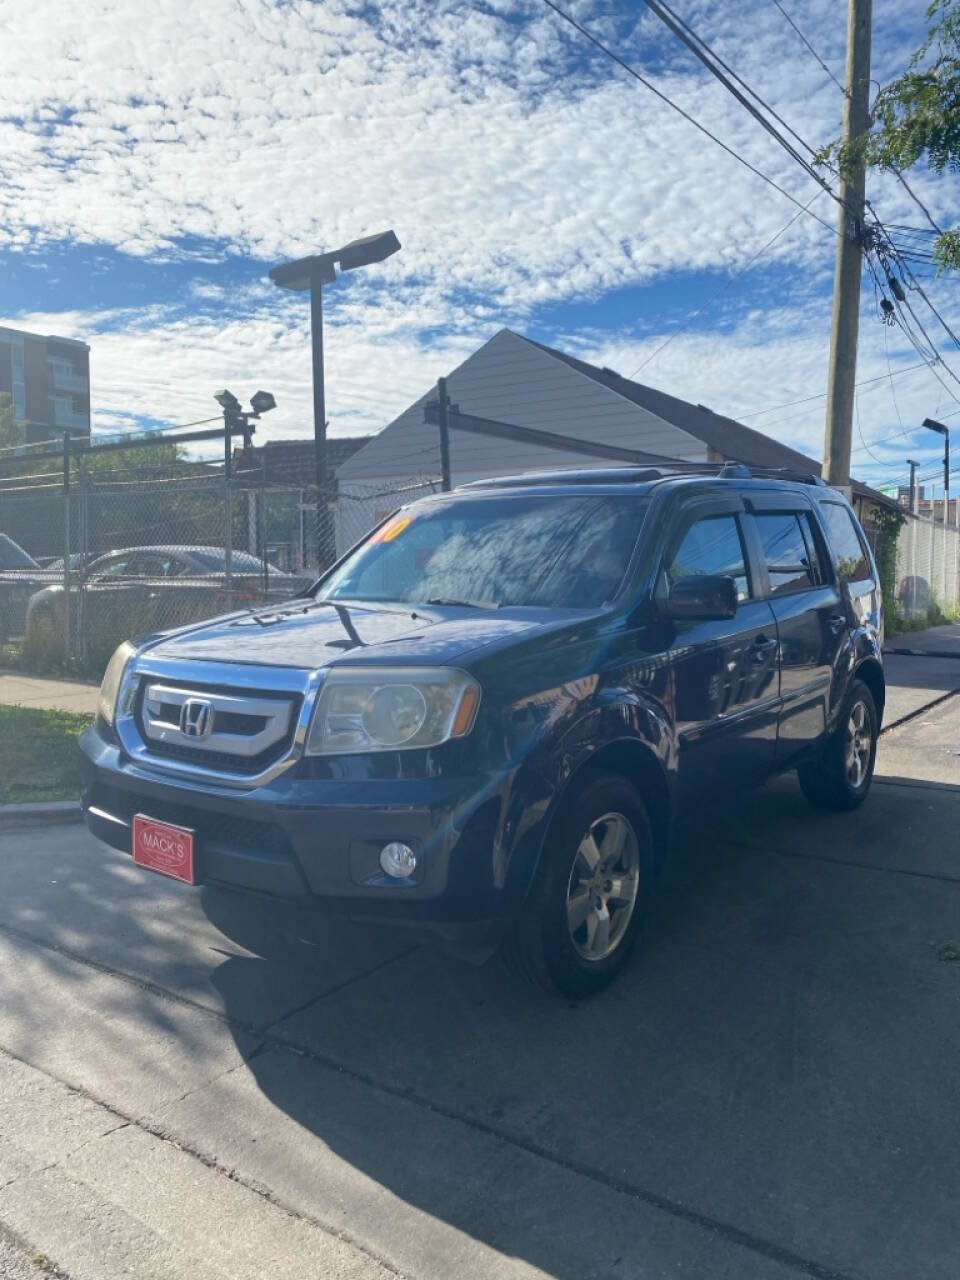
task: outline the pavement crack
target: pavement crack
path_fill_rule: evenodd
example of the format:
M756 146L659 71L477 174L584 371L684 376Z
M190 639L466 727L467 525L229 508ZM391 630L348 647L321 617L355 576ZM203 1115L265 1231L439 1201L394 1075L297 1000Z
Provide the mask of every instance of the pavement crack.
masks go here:
M260 1034L266 1035L284 1022L304 1012L310 1008L347 988L372 976L388 966L413 954L421 948L419 943L395 955L391 955L372 967L350 976L327 990L317 994L258 1029Z

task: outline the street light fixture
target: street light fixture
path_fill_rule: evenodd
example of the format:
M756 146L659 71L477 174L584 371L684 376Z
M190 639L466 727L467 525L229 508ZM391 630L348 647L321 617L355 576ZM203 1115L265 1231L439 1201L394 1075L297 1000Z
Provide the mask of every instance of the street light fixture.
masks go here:
M242 432L244 439L244 447L249 449L252 430L250 424L250 419L259 419L263 413L268 412L276 407L275 397L270 392L259 390L251 398L249 411L243 411L239 400L228 388L214 394L215 401L222 407L224 422L224 453L225 471L228 477L231 469L232 451L232 436L238 432Z
M307 257L280 265L270 270L269 276L277 286L299 292L310 290L315 454L315 479L317 488L318 554L332 548L330 514L326 491L328 481L322 323L322 286L336 280L338 264L341 272L383 261L400 249L401 245L394 231L390 230L350 242L337 250Z

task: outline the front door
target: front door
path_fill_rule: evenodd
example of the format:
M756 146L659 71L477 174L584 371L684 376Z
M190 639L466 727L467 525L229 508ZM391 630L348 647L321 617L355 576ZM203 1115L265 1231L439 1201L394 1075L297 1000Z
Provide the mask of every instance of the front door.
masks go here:
M779 694L776 625L770 605L758 591L748 561L742 527L742 504L735 498L718 503L698 504L686 512L663 557L662 590L689 574L722 574L735 578L739 602L735 618L715 621L663 622L664 656L670 661L670 690L678 733L680 782L682 790L692 792L761 780L773 769Z

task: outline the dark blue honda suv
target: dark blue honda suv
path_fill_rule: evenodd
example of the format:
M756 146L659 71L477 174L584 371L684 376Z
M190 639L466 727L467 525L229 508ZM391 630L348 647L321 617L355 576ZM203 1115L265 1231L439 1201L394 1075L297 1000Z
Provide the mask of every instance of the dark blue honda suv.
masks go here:
M720 470L590 470L495 479L418 501L389 517L302 597L256 612L250 610L120 646L104 677L97 723L84 735L84 810L90 830L146 867L194 884L220 886L427 930L484 954L502 942L523 972L568 994L583 995L611 980L630 952L645 898L668 851L676 809L795 768L808 801L820 809L854 809L869 791L884 702L882 597L870 547L845 497L812 477L791 479L728 465Z

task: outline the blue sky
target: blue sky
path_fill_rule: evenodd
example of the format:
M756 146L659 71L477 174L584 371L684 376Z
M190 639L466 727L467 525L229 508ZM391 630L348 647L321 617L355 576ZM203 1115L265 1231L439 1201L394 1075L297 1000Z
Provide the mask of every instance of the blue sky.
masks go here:
M579 37L539 0L388 0L384 2L207 0L203 6L112 0L67 7L54 0L5 0L0 12L6 71L0 86L0 323L84 338L90 343L96 430L206 418L214 389L273 390L280 406L263 425L266 437L306 435L310 429L310 360L304 299L273 290L266 273L273 263L393 225L404 249L385 265L344 277L327 291L328 393L332 433L376 431L503 325L618 369L660 388L727 412L819 456L824 402L825 387L834 236L806 214L784 230L797 208L717 148ZM570 0L570 12L732 147L805 203L817 188L636 0ZM836 135L843 98L769 0L686 0L676 8L800 134L816 144ZM960 412L960 403L918 361L902 332L878 324L872 287L864 290L854 470L874 482L900 478L907 456L933 460L938 444L912 432L923 416ZM899 71L923 32L923 2L875 0L874 73L881 80ZM839 77L843 66L843 7L832 0L785 0L784 6ZM922 226L922 215L894 182L872 179L870 193L885 221ZM913 184L936 215L952 225L958 181L917 174ZM928 285L943 315L960 322L956 282L943 278ZM939 348L960 374L960 355L940 333ZM832 201L821 195L812 209L832 225Z

